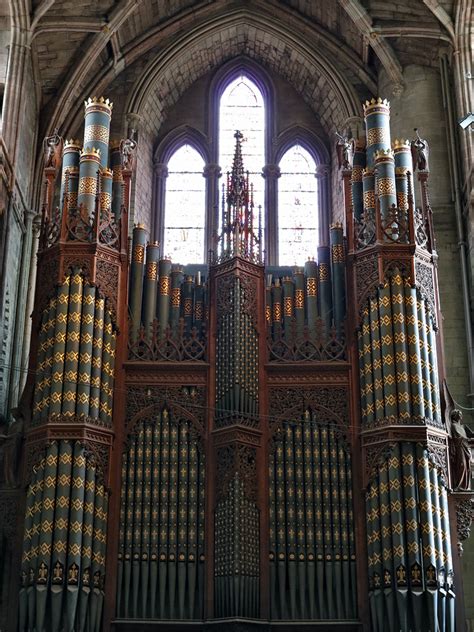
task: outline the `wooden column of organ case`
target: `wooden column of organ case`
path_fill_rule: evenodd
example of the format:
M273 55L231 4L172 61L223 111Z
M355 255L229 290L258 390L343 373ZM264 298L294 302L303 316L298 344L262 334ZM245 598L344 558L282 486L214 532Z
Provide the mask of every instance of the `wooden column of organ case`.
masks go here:
M47 167L30 378L23 402L28 425L25 453L26 505L22 522L23 548L18 614L20 630L58 630L227 629L297 629L311 621L316 629L455 630L455 597L448 500L448 439L440 405L438 315L435 257L423 146L416 145L422 208L414 209L412 153L408 141L395 141L391 148L388 103L379 99L364 104L367 137L342 148L341 162L346 200L346 226L332 225L327 246L315 247L314 257L295 268L264 267L261 231L253 209L252 190L243 166L241 135L237 132L234 165L228 176L219 237L209 266L184 267L160 256L159 244L147 243L146 227L135 226L127 257L127 211L135 145L130 139L109 146L108 134L112 105L102 98L87 101L84 143L51 139ZM53 189L62 151L61 210L53 211Z

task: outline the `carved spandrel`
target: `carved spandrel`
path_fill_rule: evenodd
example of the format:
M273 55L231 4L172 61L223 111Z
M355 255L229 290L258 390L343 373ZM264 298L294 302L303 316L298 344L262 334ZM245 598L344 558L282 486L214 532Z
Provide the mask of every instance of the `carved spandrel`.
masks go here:
M436 311L435 290L432 265L418 259L415 262L415 275L416 285L422 297L427 300L431 315L436 326L437 316Z
M202 436L205 420L206 403L205 396L205 388L194 386L167 386L151 385L142 387L130 386L127 390L126 421L126 430L128 434L132 433L134 427L140 420L154 418L166 407L177 418L183 417L191 421L199 435Z
M474 499L471 494L471 497L465 498L461 496L456 498L455 502L456 512L456 521L458 545L458 550L462 556L463 548L462 542L470 537L472 523L474 519Z
M269 392L270 407L269 412L270 437L269 448L273 449L274 442L281 439L284 422L297 422L302 419L305 411L311 410L315 416L316 421L333 424L337 433L344 441L348 441L349 419L349 410L348 406L349 392L347 388L334 386L329 388L321 387L314 388L296 387L290 387L286 388L270 387Z

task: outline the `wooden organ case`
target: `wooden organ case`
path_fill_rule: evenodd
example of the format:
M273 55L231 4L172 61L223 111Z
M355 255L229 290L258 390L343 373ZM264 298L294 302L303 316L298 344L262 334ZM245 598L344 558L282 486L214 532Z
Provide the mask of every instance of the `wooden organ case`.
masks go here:
M47 186L41 233L39 280L35 306L36 336L31 354L32 374L25 397L32 400L25 450L26 501L19 609L20 630L103 630L271 629L405 630L455 630L455 597L450 529L448 437L441 413L437 289L434 245L422 145L415 146L422 206L414 209L412 149L407 141L395 141L391 149L388 103L380 99L365 103L366 139L344 144L341 163L346 199L346 226L332 225L328 245L318 247L314 257L296 269L263 266L261 230L254 215L251 189L242 160L241 134L237 133L233 169L228 178L219 235L209 267L184 268L160 256L159 244L147 243L146 228L135 226L127 258L127 212L135 142L107 144L112 105L105 99L87 101L85 142L68 141L62 150L62 211L53 212L53 182L60 162L53 158L46 170Z

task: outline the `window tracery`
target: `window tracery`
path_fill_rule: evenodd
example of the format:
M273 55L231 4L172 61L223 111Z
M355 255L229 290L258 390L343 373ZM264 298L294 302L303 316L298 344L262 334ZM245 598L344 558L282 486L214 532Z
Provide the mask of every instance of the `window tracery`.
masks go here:
M206 131L181 124L161 140L155 152L154 199L155 223L151 238L162 243L162 253L176 263L182 264L207 262L209 252L213 249L219 230L222 187L232 163L236 128L243 133L244 166L254 187L254 213L256 222L260 205L264 235L265 262L270 265L302 265L308 256L315 257L318 245L328 245L330 197L329 177L321 177L320 170L331 162L324 142L310 129L294 125L277 134L278 101L273 83L263 70L248 60L232 61L217 72L209 87L209 99L206 104L208 125ZM178 168L170 167L170 161L176 157ZM197 159L188 163L188 155Z

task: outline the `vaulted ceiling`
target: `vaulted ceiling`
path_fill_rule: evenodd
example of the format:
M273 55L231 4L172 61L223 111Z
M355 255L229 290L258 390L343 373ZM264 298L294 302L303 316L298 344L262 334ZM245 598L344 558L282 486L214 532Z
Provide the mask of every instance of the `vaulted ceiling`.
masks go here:
M238 37L251 40L258 29L253 29L253 20L260 22L260 31L269 48L275 44L274 56L292 54L281 44L275 46L279 31L291 33L301 47L307 46L321 52L330 73L331 68L353 86L358 94L374 92L377 69L383 65L395 87L403 88L402 68L408 64L437 65L440 48L456 45L456 21L459 8L467 0L298 0L8 0L0 0L4 18L0 30L6 28L9 14L11 25L25 33L32 50L35 83L41 107L43 127L61 123L62 113L87 94L107 87L133 65L138 69L129 81L133 83L159 53L177 42L186 41L209 32L213 36L203 41L210 49L225 46L215 26L233 12L244 16L246 29L239 32ZM261 30L267 15L274 31Z

